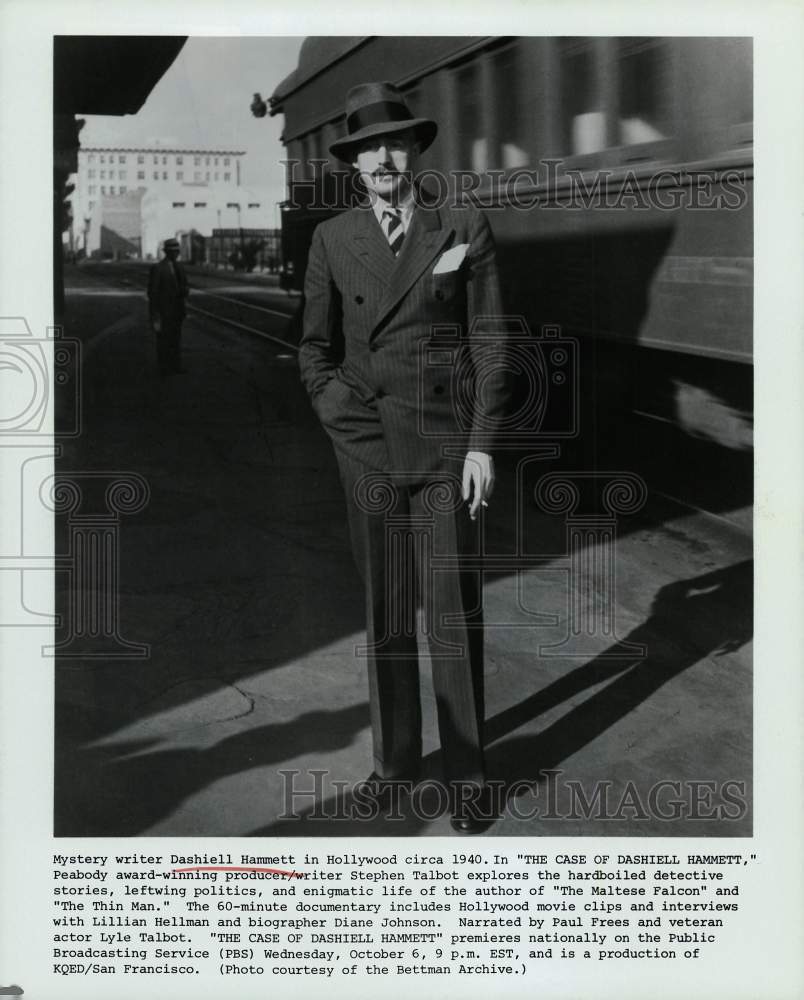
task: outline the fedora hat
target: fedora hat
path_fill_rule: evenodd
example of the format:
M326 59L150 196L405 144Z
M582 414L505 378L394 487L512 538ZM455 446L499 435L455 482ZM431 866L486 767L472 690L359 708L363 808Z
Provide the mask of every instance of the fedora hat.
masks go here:
M353 163L355 149L363 141L376 135L398 133L412 128L422 150L427 148L435 138L437 131L437 124L430 119L414 117L399 89L389 82L370 82L351 87L346 98L346 117L347 135L330 145L332 155L348 163Z
M180 250L180 244L178 240L174 238L166 238L163 243L163 250Z

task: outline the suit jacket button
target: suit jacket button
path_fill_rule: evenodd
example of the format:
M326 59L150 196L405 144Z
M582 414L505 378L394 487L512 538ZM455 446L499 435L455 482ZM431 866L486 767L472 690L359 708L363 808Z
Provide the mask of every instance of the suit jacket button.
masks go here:
M434 388L434 393L439 395L444 393L444 386L442 385L436 385Z
M363 304L364 300L363 296L359 295L355 295L355 302L358 304Z

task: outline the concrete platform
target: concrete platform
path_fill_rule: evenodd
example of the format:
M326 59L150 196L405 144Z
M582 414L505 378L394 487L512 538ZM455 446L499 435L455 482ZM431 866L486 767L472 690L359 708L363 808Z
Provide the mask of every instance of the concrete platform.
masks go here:
M145 477L151 489L148 506L121 523L120 628L124 638L151 646L147 660L60 659L57 669L56 835L249 836L448 835L449 823L426 784L416 803L432 815L368 822L347 818L350 787L370 771L371 752L365 668L353 651L363 640L363 596L349 553L343 500L331 449L301 389L295 364L270 346L205 318L191 317L185 327L185 375L159 380L142 292L82 273L68 275L67 332L86 343L84 432L65 447L61 470L129 470ZM488 573L485 581L488 772L503 790L521 786L487 835L748 836L751 832L751 538L732 523L653 496L638 514L617 521L615 630L567 641L570 599L564 516L544 514L516 482L517 455L499 461L499 481L488 523L489 551L512 553L514 513L524 502L528 539L535 539L531 564ZM422 655L426 777L439 778L434 700L427 657ZM291 771L296 792L297 818L287 819Z

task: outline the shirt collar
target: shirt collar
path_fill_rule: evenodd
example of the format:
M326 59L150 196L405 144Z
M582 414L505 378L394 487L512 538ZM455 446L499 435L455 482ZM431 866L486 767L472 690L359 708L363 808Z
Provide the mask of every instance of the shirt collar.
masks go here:
M407 193L398 206L403 224L406 226L414 209L415 203L412 189L409 189ZM386 208L395 208L390 203L375 194L371 201L372 209L378 222L381 222L383 213Z

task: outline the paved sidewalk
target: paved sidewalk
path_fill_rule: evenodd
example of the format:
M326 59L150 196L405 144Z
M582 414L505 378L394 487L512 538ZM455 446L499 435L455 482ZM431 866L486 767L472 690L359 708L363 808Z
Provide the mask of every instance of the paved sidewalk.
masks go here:
M128 470L144 476L152 490L147 508L123 521L121 539L121 630L126 639L151 645L147 661L61 660L57 680L57 833L80 835L449 835L448 817L367 823L334 818L336 780L351 786L370 771L371 753L365 669L353 650L363 639L363 599L348 547L343 501L332 451L303 394L294 361L205 318L192 316L185 329L186 376L158 380L141 292L103 297L68 289L67 328L95 345L87 372L84 434L66 447L62 469ZM537 513L529 489L516 496L512 463L502 462L487 536L493 551L510 551L515 511L524 502L529 545L557 557L545 567L490 574L486 581L488 762L491 779L533 782L488 835L747 835L751 820L665 820L621 804L630 787L644 805L657 781L745 781L751 781L750 539L715 519L652 503L638 518L622 519L616 553L616 634L590 642L584 656L540 656L537 647L560 642L569 621L564 518ZM427 662L422 670L427 775L437 779L435 705ZM571 808L569 781L580 782L587 798L609 782L609 818L589 819ZM323 799L298 798L302 819L285 821L287 772L298 771L298 787L311 789L324 769ZM548 786L562 796L555 818L546 812ZM617 646L617 639L648 646L646 659ZM535 627L534 615L555 614L557 625Z

